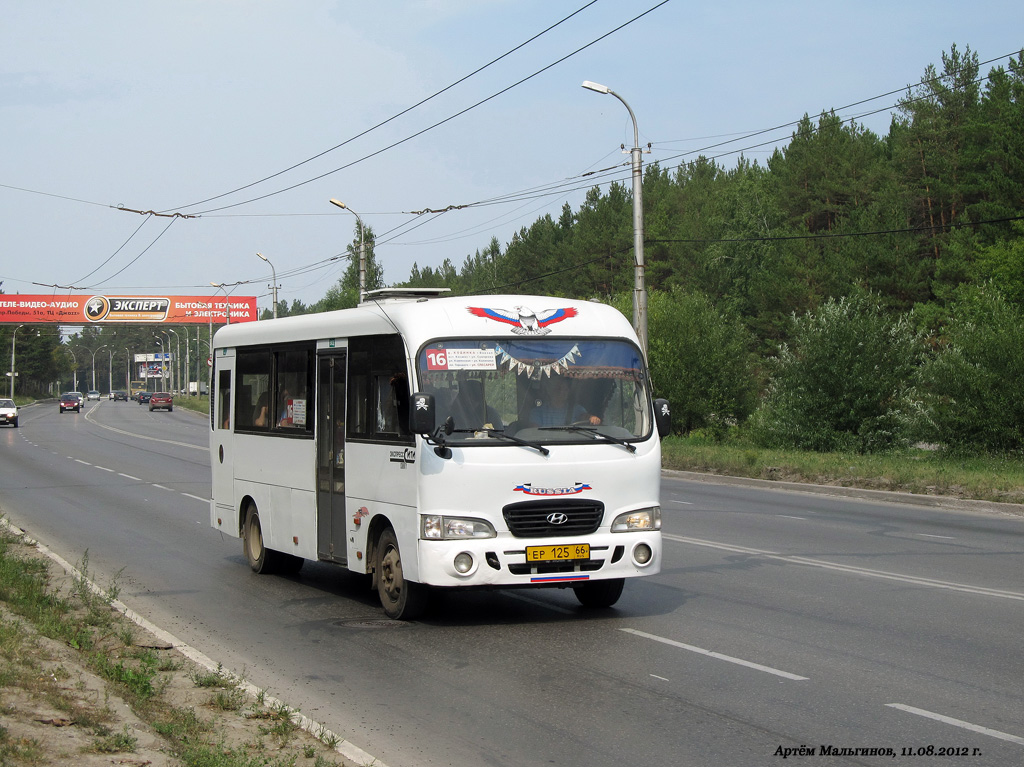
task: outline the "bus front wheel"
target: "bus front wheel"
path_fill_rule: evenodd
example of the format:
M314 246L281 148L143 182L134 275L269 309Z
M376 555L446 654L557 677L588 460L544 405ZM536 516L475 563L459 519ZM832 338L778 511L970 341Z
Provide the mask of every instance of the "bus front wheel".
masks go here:
M388 617L398 620L411 620L421 615L426 607L427 595L427 587L421 584L406 580L403 571L401 554L396 536L392 528L387 528L382 532L376 547L376 580L378 594L385 613Z
M584 607L593 608L608 608L615 604L621 596L624 585L624 579L619 578L589 582L573 588L575 594L578 600Z

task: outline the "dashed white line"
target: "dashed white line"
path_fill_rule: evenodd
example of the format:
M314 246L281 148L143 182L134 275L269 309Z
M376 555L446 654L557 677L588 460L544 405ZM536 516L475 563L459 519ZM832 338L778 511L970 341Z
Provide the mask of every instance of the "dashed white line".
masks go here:
M1024 593L970 585L859 567L792 555L785 555L775 552L662 533L664 539L738 553L744 553L789 563L815 567L875 578L898 581L923 586L1020 601L1024 601Z
M95 468L108 472L113 473L116 471L113 469L97 465Z
M671 500L668 502L673 504L688 505L694 505L692 504L694 503L690 502L675 500Z
M655 635L629 628L622 628L621 631L682 649L764 672L796 681L805 681L809 678L748 661Z
M1018 744L1024 746L1024 738L981 726L926 710L896 703L891 703L886 706L955 726L985 735Z
M171 488L158 484L155 483L151 486L153 487L173 492L175 491Z
M951 540L955 540L955 537L951 536L938 535L930 534L924 534L918 533L917 535L920 537L924 537L940 539Z
M91 466L94 465L90 463L80 459L72 457L73 456L68 456L68 458L74 460L74 461L87 466Z
M210 499L197 496L187 493L181 493L182 496L199 501L204 503L208 503Z
M808 518L804 517L787 515L776 515L776 516L784 518L792 519L797 520L805 520Z
M119 472L118 475L127 479L135 481L143 481L139 478L134 476Z

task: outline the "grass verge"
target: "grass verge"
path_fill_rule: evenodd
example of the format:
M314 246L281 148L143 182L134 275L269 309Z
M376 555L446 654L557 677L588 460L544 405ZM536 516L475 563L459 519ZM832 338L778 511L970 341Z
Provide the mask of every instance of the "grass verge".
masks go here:
M75 566L78 576L69 576L27 539L6 525L0 525L0 765L74 765L86 767L110 764L199 767L352 767L334 748L339 744L336 736L318 739L298 726L298 715L283 705L267 706L263 692L253 700L229 675L197 666L170 646L149 635L111 606L117 595L116 585L99 594L89 581L87 556Z
M914 448L898 452L867 455L762 449L745 442L740 438L720 443L698 434L686 438L672 437L665 440L662 447L663 468L752 478L865 488L1010 503L1024 503L1024 458L1017 456L992 457L980 456L956 456L934 449Z

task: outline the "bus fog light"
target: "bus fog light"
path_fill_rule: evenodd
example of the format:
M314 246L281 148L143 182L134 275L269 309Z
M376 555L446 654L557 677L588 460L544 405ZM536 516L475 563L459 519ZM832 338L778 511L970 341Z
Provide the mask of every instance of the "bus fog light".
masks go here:
M633 558L635 563L642 566L649 564L653 557L653 552L650 546L645 543L641 543L634 548L633 553Z
M473 569L474 561L472 555L467 552L462 552L455 557L454 562L454 566L457 572L464 575Z

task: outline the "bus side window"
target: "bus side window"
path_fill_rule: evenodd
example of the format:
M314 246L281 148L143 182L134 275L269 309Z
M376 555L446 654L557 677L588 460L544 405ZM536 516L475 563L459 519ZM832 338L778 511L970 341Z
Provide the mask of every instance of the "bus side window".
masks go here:
M229 418L231 410L231 376L230 371L220 371L218 378L218 383L217 414L216 423L219 429L228 429L230 424Z

